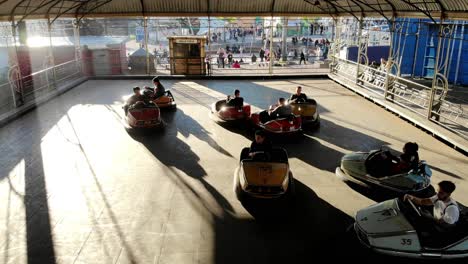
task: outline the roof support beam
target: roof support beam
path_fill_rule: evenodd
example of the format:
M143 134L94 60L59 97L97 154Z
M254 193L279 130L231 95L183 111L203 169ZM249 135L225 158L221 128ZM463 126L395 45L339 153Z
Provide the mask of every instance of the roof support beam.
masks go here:
M271 15L272 17L274 13L274 9L276 1L277 0L272 0L271 5L270 11Z
M52 3L60 1L61 0L43 0L39 5L32 8L32 10L29 10L30 6L31 8L31 2L34 0L29 0L27 5L25 7L26 7L25 14L17 21L19 22L23 21L25 19L36 11ZM16 15L15 12L18 9L16 8L23 7L23 6L20 5L25 1L23 0L22 0L15 6L11 12L11 15L12 17Z
M352 16L358 21L360 21L360 18L354 14L355 13L350 10L347 10L347 9L341 6L337 5L335 5L338 10L338 8L340 9L346 13L350 14ZM323 0L326 2L330 4L331 4L331 0Z
M65 14L76 8L78 8L80 5L80 3L78 3L57 14L53 20L50 22L53 23L60 17L64 14Z
M441 16L442 19L446 19L447 17L446 13L446 9L441 0L435 0L437 4L438 4L440 8Z
M436 24L438 24L434 17L432 16L430 11L426 10L424 10L409 0L399 0L401 1L406 4L407 4L416 9L425 15L429 18Z
M144 0L140 0L141 8L143 17L145 17L146 12L144 2Z
M319 2L319 5L315 5L315 3L311 3L310 1L312 0L303 0L307 3L311 5L316 6L321 10L325 12L329 13L329 14L332 18L336 18L338 13L338 11L335 5L333 4L329 4L331 3L326 2L328 6L332 7L334 10L333 14L331 11L324 10L326 9L324 8L322 8Z
M76 18L78 21L79 22L85 17L87 13L90 13L100 7L112 1L113 0L88 0L84 2L83 3L80 7L78 7L75 14ZM90 3L95 4L89 8L87 8ZM82 9L82 13L81 11ZM79 19L78 17L79 15Z
M387 16L383 10L380 10L376 8L371 5L365 3L364 1L360 0L352 0L358 2L370 8L381 15L382 16L388 21L390 21L390 18L388 17Z

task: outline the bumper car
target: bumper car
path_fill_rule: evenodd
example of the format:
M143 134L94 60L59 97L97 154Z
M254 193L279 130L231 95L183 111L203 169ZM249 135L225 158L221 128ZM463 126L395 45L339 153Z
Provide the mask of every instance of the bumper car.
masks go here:
M449 259L464 258L468 257L468 213L467 208L459 204L460 212L460 217L457 223L450 229L433 233L436 231L428 232L419 224L423 209L416 207L414 203L397 198L379 203L358 211L355 217L354 230L360 243L369 248L379 253L396 256L424 259Z
M164 123L160 115L160 111L158 107L154 103L150 102L149 103L137 102L137 103L129 107L125 119L125 126L127 130L131 130L142 129L142 130L149 129L158 129L164 127Z
M393 175L389 175L388 162L384 162L381 157L381 155L385 150L375 150L368 152L357 152L345 155L341 160L341 166L336 168L335 172L339 178L357 183L362 185L366 185L371 187L375 186L381 188L401 194L410 193L421 193L427 189L433 191L433 189L430 183L430 177L432 173L425 161L420 162L417 169L412 170Z
M241 108L233 106L226 105L226 100L221 100L211 105L211 109L210 116L217 122L225 122L244 121L250 117L251 112L251 108L249 104L244 104Z
M166 90L163 95L155 99L152 95L154 94L154 88L149 87L145 87L143 94L151 98L154 103L162 110L168 109L169 110L174 110L176 109L176 105L174 97L170 91Z
M267 111L256 112L251 114L250 118L253 125L259 128L264 130L269 133L278 134L296 134L301 132L302 121L300 116L297 116L292 114L287 116L281 117L271 120Z
M293 103L289 103L292 109L293 114L301 116L302 122L302 127L304 128L308 127L309 128L317 127L320 123L320 118L317 107L317 102L313 99L310 99L306 100L301 100Z
M253 157L249 157L249 148L244 148L241 153L240 162L239 166L236 170L234 176L234 190L238 199L241 201L248 197L255 198L279 198L288 194L293 196L295 191L294 184L294 180L292 174L289 169L288 156L286 150L282 149L273 149L267 152L256 152Z

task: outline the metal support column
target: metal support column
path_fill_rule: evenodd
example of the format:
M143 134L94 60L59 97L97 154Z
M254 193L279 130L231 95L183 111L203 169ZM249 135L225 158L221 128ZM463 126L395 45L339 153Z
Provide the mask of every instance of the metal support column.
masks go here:
M269 60L269 73L270 75L273 74L273 67L272 69L274 59L273 58L273 24L273 15L270 20L270 43Z
M21 71L19 67L17 52L16 29L16 25L13 20L11 25L12 33L12 38L15 52L13 54L14 58L10 60L9 67L8 76L12 97L13 105L15 108L22 104L23 100L22 95L22 87L21 89L22 81L22 76ZM17 104L19 100L20 104Z
M148 42L148 28L147 30L148 25L148 21L147 17L144 17L144 47L146 51L146 74L149 75L150 75L150 60Z
M393 49L395 37L396 29L395 22L395 18L396 17L392 16L390 28L390 32L391 36L390 37L389 54L385 69L386 73L385 75L384 94L384 99L388 99L389 80L391 71L391 65L393 62Z
M56 72L55 61L53 50L52 31L52 24L49 16L48 19L47 23L48 27L49 43L49 57L48 59L50 60L48 64L50 63L51 68L52 66L53 82L53 86L57 87L56 86L57 78ZM49 83L49 80L48 81ZM50 83L49 84L50 86Z
M414 52L413 62L412 69L412 78L416 77L415 76L416 62L417 62L418 54L419 43L420 39L421 23L421 19L418 19L418 26L417 31L415 37L416 35L416 42Z
M334 18L334 28L336 28L335 31L335 36L333 40L332 59L332 67L336 65L337 61L337 59L339 56L340 51L341 31L341 19L339 18Z
M437 81L437 76L439 72L439 61L441 56L442 38L444 26L443 25L443 18L441 18L440 21L438 36L438 39L436 56L434 64L434 74L431 89L429 105L428 112L428 116L427 114L428 119L431 119L432 115L432 111L434 106L434 100L436 91Z
M212 70L213 68L211 62L212 64L211 57L211 40L212 42L211 33L211 16L208 16L208 36L207 40L208 44L208 51L206 52L207 60L208 64L207 75L211 76L212 74Z
M358 50L356 63L356 78L355 83L358 83L359 78L360 74L360 64L362 48L362 30L364 25L363 24L363 18L362 15L358 21L358 36L357 34L358 40L357 46L358 44Z
M75 19L73 22L74 41L75 53L75 61L77 69L78 71L82 73L83 71L81 56L81 51L80 34L79 30L80 26L80 21Z
M457 29L457 25L456 24L451 26L451 35L448 41L447 48L447 50L445 58L445 63L444 70L443 74L448 78L450 74L451 58L453 58L454 45L455 43L454 38L456 34Z
M460 38L459 43L459 48L457 58L456 71L455 69L454 85L457 85L458 81L458 77L460 68L461 58L463 46L463 37L465 33L464 31L465 27L465 23L464 21L462 22Z
M285 17L283 19L282 37L282 59L283 61L287 61L288 52L287 51L287 34L288 30L287 29L288 23L288 19L289 18Z

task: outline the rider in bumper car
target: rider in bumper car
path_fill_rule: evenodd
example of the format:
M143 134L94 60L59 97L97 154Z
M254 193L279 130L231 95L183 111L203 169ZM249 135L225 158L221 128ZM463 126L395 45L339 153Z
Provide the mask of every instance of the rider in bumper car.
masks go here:
M278 102L276 105L272 106L268 112L264 111L265 112L260 113L260 122L265 123L271 120L272 120L283 117L287 117L291 115L292 115L292 110L290 106L285 104L285 99L283 98L279 98Z
M302 93L302 87L300 86L299 85L296 89L296 93L292 94L290 98L289 99L290 103L302 102L306 102L307 101L307 97L306 94Z
M154 77L152 81L153 81L154 87L154 99L156 99L164 95L165 93L165 89L161 82L159 81L159 77L157 76L155 77Z
M456 201L450 196L456 188L455 184L450 181L442 181L438 183L438 190L437 194L429 198L420 198L407 194L404 196L404 200L410 200L417 205L424 206L433 206L432 212L425 210L422 211L422 216L420 219L419 223L421 230L433 235L440 234L452 230L459 219L460 215L460 210Z
M270 140L266 137L266 133L265 132L261 130L257 130L255 133L255 138L250 147L249 150L248 156L254 160L261 161L266 161L270 160L271 156L272 144Z
M395 156L388 151L382 153L382 157L385 162L386 171L390 171L390 175L395 175L401 173L407 172L413 169L417 169L419 161L418 148L418 143L408 142L403 146L403 153L399 157Z
M124 106L125 115L127 115L128 111L128 109L134 105L138 102L142 102L144 101L144 97L141 93L140 91L140 87L134 87L133 90L134 94L128 98L125 105Z
M234 96L228 95L226 100L226 104L227 106L231 106L239 108L242 108L243 106L244 99L241 97L240 96L240 92L237 88L234 92Z

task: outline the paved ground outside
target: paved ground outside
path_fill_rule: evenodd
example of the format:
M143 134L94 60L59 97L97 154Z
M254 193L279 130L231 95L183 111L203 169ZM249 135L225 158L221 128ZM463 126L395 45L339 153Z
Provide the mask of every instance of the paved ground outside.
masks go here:
M178 111L163 115L168 128L161 133L143 136L130 136L122 126L122 97L130 93L132 86L149 84L142 80L109 81L88 81L0 129L0 199L0 263L294 263L312 263L347 259L364 263L421 263L412 260L389 258L374 254L364 249L346 229L352 224L356 211L386 198L377 193L344 183L333 173L343 154L353 151L370 150L388 144L393 150L400 150L406 141L416 141L420 146L420 157L428 161L433 170L432 181L451 180L459 185L453 197L464 204L468 204L468 186L466 172L468 158L425 133L328 79L300 80L289 79L272 81L164 81L165 86L171 89L178 103ZM305 93L317 100L322 118L321 128L294 142L282 141L275 142L289 151L291 169L296 179L297 197L294 203L283 205L262 201L245 207L237 201L232 190L233 175L241 149L250 144L252 132L239 129L228 129L213 122L208 115L210 104L239 87L246 101L258 108L266 108L279 97L287 97L297 85L303 85Z

